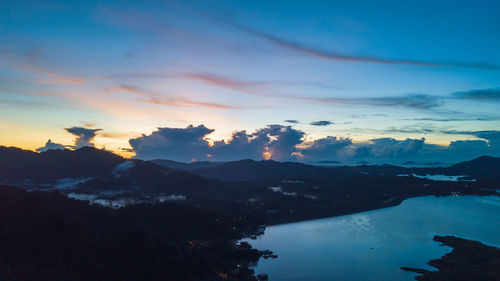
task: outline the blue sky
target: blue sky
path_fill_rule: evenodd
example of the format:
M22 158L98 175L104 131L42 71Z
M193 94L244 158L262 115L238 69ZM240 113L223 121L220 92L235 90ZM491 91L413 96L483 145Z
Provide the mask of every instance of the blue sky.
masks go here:
M215 141L223 139L230 143L233 132L245 130L248 135L257 134L269 125L288 126L303 133L295 150L312 145L313 141L331 137L350 139L353 143L370 144L371 140L384 138L425 140L426 144L447 148L451 142L459 140L481 140L491 149L475 153L497 153L492 140L477 132L496 131L500 124L498 109L500 102L500 8L495 1L162 1L15 1L6 0L0 15L0 144L35 149L51 138L52 142L68 145L73 143L75 136L64 129L76 127L98 130L91 139L97 147L103 146L125 155L134 155L129 140L151 135L158 128L185 128L192 124L196 127L202 124L213 131L201 137L211 146Z

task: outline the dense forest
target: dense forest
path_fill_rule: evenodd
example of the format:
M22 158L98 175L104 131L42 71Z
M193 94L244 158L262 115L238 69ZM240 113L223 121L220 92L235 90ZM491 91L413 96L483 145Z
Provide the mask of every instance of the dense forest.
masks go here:
M247 228L260 222L251 217L243 214L237 218L208 210L166 203L151 205L136 205L116 210L98 206L91 206L86 202L67 198L57 192L29 192L6 186L0 186L0 280L45 280L49 281L68 280L124 280L255 280L248 269L247 264L258 260L262 253L248 247L248 244L237 245L235 242Z

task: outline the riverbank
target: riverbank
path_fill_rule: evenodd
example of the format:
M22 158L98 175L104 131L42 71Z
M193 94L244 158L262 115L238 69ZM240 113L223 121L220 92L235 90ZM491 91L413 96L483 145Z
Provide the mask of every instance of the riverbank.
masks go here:
M377 202L363 202L358 205L354 204L350 206L345 206L341 208L336 208L328 209L312 213L295 214L291 216L272 217L264 218L267 226L273 226L291 223L334 217L347 215L393 207L398 206L406 200L408 199L427 196L434 196L438 197L451 196L500 196L500 195L496 189L484 189L482 190L475 190L472 192L464 192L459 195L449 192L427 192L419 194L413 194L406 197L393 197L388 200L385 200Z
M260 259L255 269L256 273L267 273L270 280L278 281L295 280L342 280L346 281L413 280L415 275L401 270L400 266L408 266L433 270L425 265L430 258L443 256L448 249L437 245L432 239L434 233L447 234L474 239L498 247L500 242L496 225L500 201L498 196L425 196L410 199L395 207L373 210L366 212L307 221L271 226L267 228L265 234L255 240L245 240L258 249L270 249L280 256L275 260Z
M438 259L430 260L428 264L438 269L437 271L431 271L423 269L405 267L401 267L401 269L412 272L423 274L414 278L415 280L422 281L451 281L464 280L487 281L496 281L500 280L500 249L495 247L485 245L477 241L468 240L451 236L436 236L432 239L443 244L443 246L448 246L454 248L451 252Z

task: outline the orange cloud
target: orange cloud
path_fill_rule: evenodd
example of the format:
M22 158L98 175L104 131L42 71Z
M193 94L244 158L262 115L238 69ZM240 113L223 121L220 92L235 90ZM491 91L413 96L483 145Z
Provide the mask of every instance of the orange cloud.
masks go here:
M190 73L183 76L185 78L202 82L208 84L233 90L242 92L254 95L265 96L268 95L261 92L260 89L270 84L268 82L248 81L243 81L220 76L208 73Z
M39 82L46 84L56 84L65 83L76 84L81 85L86 84L86 81L80 78L76 78L49 72L50 73L45 73L51 78L48 80L42 80Z
M147 100L145 99L139 99L139 101L151 104L161 105L165 105L183 107L201 107L205 108L222 109L241 109L241 107L222 105L223 104L208 103L200 102L196 102L185 99L179 98L181 99L168 100L170 99L161 100L156 98L152 98Z
M144 103L159 105L164 105L180 107L197 107L219 109L241 109L241 107L212 103L194 101L186 98L168 98L158 94L132 86L120 85L110 88L106 89L107 92L120 91L127 92L146 97L137 100Z

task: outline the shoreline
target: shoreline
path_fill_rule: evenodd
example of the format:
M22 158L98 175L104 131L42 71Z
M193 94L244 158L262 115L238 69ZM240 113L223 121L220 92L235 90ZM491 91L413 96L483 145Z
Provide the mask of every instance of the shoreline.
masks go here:
M482 242L460 238L453 236L441 236L437 235L432 239L437 242L442 242L441 246L447 246L452 248L452 251L439 258L431 260L427 264L437 269L437 271L432 271L424 269L408 267L400 267L402 270L419 274L414 279L420 281L476 280L477 281L496 281L500 275L500 248L483 244Z
M289 221L282 223L278 223L266 225L266 227L287 225L290 224L326 219L345 216L357 214L367 212L379 210L387 208L396 207L402 204L405 200L414 198L431 196L436 197L451 197L454 195L429 194L424 195L412 196L397 201L393 201L391 205L379 207L363 209L360 211L351 212L329 216L319 217L314 217L310 219L300 219ZM488 191L477 194L478 193L464 194L459 196L493 196L496 198L500 198L500 194L494 191L493 192ZM425 274L432 271L422 269L401 267L401 269L412 272L416 273ZM254 235L255 239L247 236L238 241L248 241L248 244L252 242L244 239L250 239L254 240L258 237L266 233L262 233ZM248 268L255 270L257 264ZM468 241L472 241L474 240L462 239ZM415 279L418 280L428 280L426 279ZM255 248L260 251L262 249ZM270 248L271 252L274 249ZM476 242L481 244L483 242ZM257 262L261 260L262 256ZM263 251L269 251L268 249ZM277 254L275 258L278 258ZM490 247L495 247L493 246L487 246Z
M284 225L293 223L297 223L307 221L337 217L355 214L382 209L394 207L401 205L405 200L415 198L429 196L440 197L455 196L451 194L440 194L430 193L426 194L404 197L406 198L398 198L385 205L374 206L363 208L362 207L344 212L332 212L331 214L327 212L326 214L322 215L313 214L300 216L283 220L279 222L272 222L265 225L267 227L271 226ZM500 193L490 190L486 190L480 193L465 193L458 196L496 196L500 198Z

